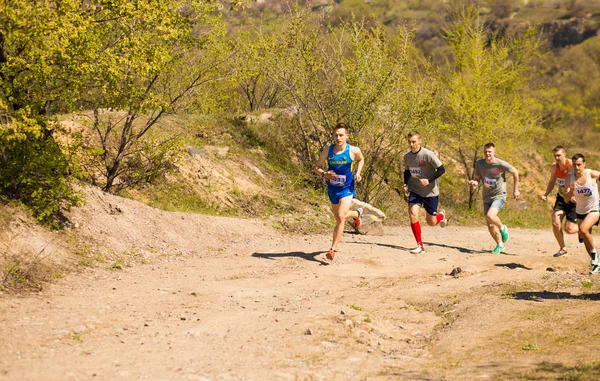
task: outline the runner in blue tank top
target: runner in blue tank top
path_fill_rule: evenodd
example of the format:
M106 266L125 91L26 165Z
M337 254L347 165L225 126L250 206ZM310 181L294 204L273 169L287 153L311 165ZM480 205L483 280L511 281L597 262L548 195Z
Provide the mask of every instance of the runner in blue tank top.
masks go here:
M326 255L328 259L333 260L340 240L343 234L344 222L346 218L353 218L356 229L360 226L362 209L355 211L349 210L355 195L355 181L360 183L361 177L361 173L364 163L364 158L359 148L351 145L347 143L348 135L348 126L344 123L339 123L334 130L334 135L335 143L323 149L319 158L315 166L315 173L322 176L328 180L328 195L331 202L336 221L336 225L334 229L331 248ZM353 175L351 168L353 163L356 163L356 175ZM326 172L323 166L327 163L328 170Z
M351 170L352 160L350 152L351 152L351 145L347 143L345 149L340 153L335 153L335 144L330 145L329 147L327 159L328 168L335 173L335 177L328 180L328 195L332 204L337 204L341 198L349 196L355 196L355 191L353 174Z

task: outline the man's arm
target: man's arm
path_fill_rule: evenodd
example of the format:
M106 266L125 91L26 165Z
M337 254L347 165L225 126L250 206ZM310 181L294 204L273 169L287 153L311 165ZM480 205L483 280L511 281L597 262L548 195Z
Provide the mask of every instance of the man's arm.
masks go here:
M574 187L571 186L571 177L572 176L568 175L565 180L565 185L567 190L565 193L564 198L565 202L571 202L574 196Z
M364 157L359 147L352 146L353 160L353 161L357 163L357 167L355 177L356 181L359 182L361 181L361 174L364 164Z
M544 201L546 201L547 197L551 192L553 189L555 185L556 180L555 171L556 164L551 165L551 176L549 182L548 182L546 190L544 194L541 198Z
M436 171L432 177L432 178L428 180L431 182L442 176L445 172L446 171L443 165L441 165L434 171Z
M519 183L519 176L518 171L514 166L510 171L511 175L512 174L514 182L514 190L513 194L515 199L519 199L520 198Z
M468 181L468 185L472 187L473 189L477 188L478 184L479 180L480 182L480 177L477 170L477 166L476 166L473 173L473 179L472 179Z
M315 164L315 166L314 171L317 175L326 177L326 171L324 170L324 166L327 159L327 156L329 147L327 146L325 147L324 147L320 155Z

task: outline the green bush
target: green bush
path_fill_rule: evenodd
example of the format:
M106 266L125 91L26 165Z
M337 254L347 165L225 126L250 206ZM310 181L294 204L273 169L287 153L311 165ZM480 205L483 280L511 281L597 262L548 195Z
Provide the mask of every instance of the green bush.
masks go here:
M81 195L70 187L69 181L69 165L60 147L53 137L52 132L43 119L30 118L27 109L17 113L10 122L0 127L0 193L11 199L18 201L30 209L37 220L53 228L58 228L62 211L67 210L81 202Z

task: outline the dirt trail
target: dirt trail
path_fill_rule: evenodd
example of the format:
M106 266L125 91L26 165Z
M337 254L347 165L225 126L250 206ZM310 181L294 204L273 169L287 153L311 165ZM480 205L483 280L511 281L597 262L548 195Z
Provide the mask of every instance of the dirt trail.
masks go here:
M414 256L407 251L414 244L409 228L386 228L384 236L375 237L346 234L334 263L326 262L323 250L328 248L330 235L284 236L259 221L201 217L147 210L158 215L146 225L165 223L178 230L177 220L183 220L191 233L195 229L201 233L188 235L177 249L154 228L153 236L172 249L169 253L158 252L144 264L113 271L100 266L65 278L36 296L17 297L4 295L0 299L0 379L21 380L398 380L516 379L517 372L535 372L544 361L559 370L598 360L600 352L600 332L582 330L586 323L599 318L599 288L585 289L581 285L589 280L589 261L573 236L566 237L574 253L566 258L551 258L555 244L550 231L512 229L505 255L489 255L492 242L485 228L423 228L427 252ZM123 215L128 213L127 201L119 201ZM463 271L455 276L448 275L457 266Z

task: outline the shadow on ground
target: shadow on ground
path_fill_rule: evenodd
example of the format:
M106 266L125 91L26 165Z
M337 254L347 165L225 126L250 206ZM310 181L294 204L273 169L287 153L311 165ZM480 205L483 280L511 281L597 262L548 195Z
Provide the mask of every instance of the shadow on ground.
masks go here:
M319 251L317 252L308 253L302 252L298 252L276 253L253 253L252 257L267 259L271 259L271 260L280 258L289 257L300 258L309 261L313 261L318 263L321 265L328 265L331 263L315 258L319 255L327 253L323 251Z
M477 250L470 249L462 247L436 243L430 242L424 242L424 246L426 251L428 246L435 246L440 247L457 250L461 253L472 254L489 254L489 251ZM397 250L408 251L416 246L409 247L405 247L397 245L383 243L371 242L354 242L355 244L374 245L391 248ZM513 254L501 253L507 255L515 255Z
M574 295L570 293L566 292L555 292L544 291L540 292L518 292L513 294L513 299L522 300L536 301L540 302L546 300L568 299L585 300L591 300L596 301L600 300L600 293L592 294L588 294Z
M513 270L518 268L521 269L529 270L533 270L533 268L530 268L518 263L505 263L501 264L495 264L496 267L505 267Z

